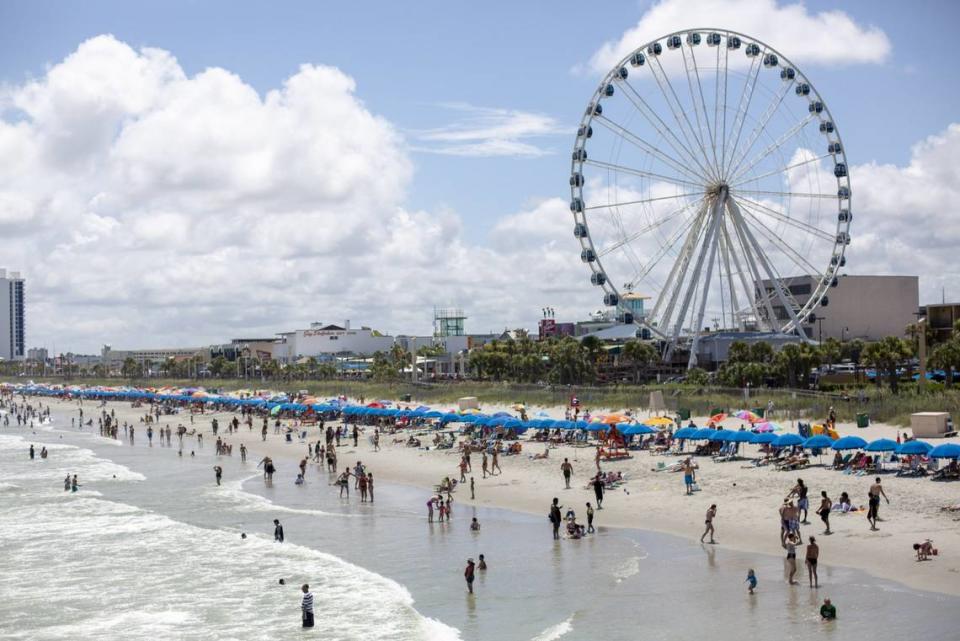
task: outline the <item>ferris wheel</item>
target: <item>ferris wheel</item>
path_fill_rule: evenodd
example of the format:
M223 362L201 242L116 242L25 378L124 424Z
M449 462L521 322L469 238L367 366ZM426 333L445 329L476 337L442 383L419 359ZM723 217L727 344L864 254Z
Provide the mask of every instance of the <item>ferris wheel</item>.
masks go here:
M672 361L680 348L689 349L688 367L696 366L699 339L708 330L753 331L806 335L804 326L815 318L814 309L829 304L828 289L837 285L849 236L851 192L846 157L835 120L809 78L782 54L756 38L724 29L691 29L651 41L621 60L603 79L588 104L576 135L571 164L571 207L583 262L591 268L590 282L602 290L604 304L613 307L661 342L664 361ZM653 300L642 312L634 302L642 296Z

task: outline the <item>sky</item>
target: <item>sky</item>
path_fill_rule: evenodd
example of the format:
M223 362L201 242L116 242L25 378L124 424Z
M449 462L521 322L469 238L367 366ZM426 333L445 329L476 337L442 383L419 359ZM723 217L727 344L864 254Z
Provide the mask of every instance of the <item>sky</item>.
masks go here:
M748 33L774 46L804 70L829 105L844 139L855 197L847 273L920 275L921 301L960 300L960 271L954 259L960 236L954 206L960 191L960 74L952 64L960 6L953 2L779 2L775 0L664 0L657 2L446 3L168 2L5 2L0 5L0 246L0 267L21 271L28 280L28 345L93 353L105 342L119 348L200 345L346 319L393 333L429 333L434 305L463 306L470 333L534 326L544 305L554 307L559 319L580 319L603 305L573 239L567 180L576 125L599 80L625 52L676 29L719 26Z

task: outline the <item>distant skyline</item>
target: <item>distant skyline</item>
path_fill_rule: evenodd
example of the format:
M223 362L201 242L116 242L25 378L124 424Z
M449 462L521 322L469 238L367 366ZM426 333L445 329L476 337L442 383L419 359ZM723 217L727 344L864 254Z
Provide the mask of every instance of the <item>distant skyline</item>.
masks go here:
M665 0L661 2L613 2L590 8L581 3L363 4L208 2L5 2L0 7L0 265L26 277L28 345L90 353L107 341L120 348L199 344L347 319L391 333L428 333L434 304L464 307L468 333L534 326L543 306L555 307L558 319L580 319L603 305L579 258L568 207L569 154L577 122L601 74L624 52L675 29L718 26L753 34L790 56L814 82L835 115L850 160L854 215L848 273L920 275L921 303L960 300L960 226L954 222L960 187L960 73L952 66L960 8L955 2L776 2L772 0Z

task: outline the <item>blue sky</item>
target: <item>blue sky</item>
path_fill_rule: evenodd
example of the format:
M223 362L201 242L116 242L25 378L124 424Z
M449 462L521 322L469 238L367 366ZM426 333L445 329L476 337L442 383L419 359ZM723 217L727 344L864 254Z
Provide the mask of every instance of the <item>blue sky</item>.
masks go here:
M534 325L543 306L554 306L562 319L580 318L601 306L571 234L567 184L574 131L599 78L603 46L638 46L675 28L708 27L716 15L776 47L802 69L825 98L842 133L857 204L849 264L853 273L919 274L922 301L960 297L960 274L951 266L960 230L951 217L960 178L960 75L955 64L960 3L943 0L915 3L865 1L792 3L774 0L668 0L645 2L362 3L181 1L0 2L0 153L25 160L0 170L0 227L2 266L26 272L32 299L31 344L56 343L91 352L102 342L180 344L286 330L311 320L353 319L393 332L428 332L432 305L459 304L468 309L470 332ZM329 97L303 99L303 111L281 110L278 130L266 132L267 95L295 80ZM165 75L157 94L123 73L141 64ZM262 175L257 152L267 148L291 162L275 175ZM205 114L177 111L186 84L210 92L196 104ZM255 177L255 195L234 203L237 218L219 200ZM169 286L187 279L209 280L217 286L173 297ZM167 140L196 141L200 147L179 158ZM887 43L881 53L848 34L869 33ZM263 306L242 305L251 284L261 287ZM245 104L244 90L253 88L262 104ZM242 219L246 236L222 229ZM228 122L227 136L201 136Z
M518 2L450 3L185 2L174 0L163 2L5 2L0 8L0 79L11 84L42 74L46 65L60 60L87 38L108 32L135 47L148 46L170 50L189 74L214 65L233 71L261 92L274 88L305 62L335 65L358 81L357 93L371 111L386 117L413 139L418 131L455 122L461 114L439 105L450 102L547 114L572 131L597 81L595 75L571 73L571 69L640 18L649 2ZM942 130L959 113L960 89L954 64L960 3L947 0L913 3L865 1L850 2L806 2L809 12L843 9L860 24L879 26L894 46L890 61L877 65L804 65L802 58L795 59L815 81L837 118L852 162L905 163L912 143ZM523 157L462 158L424 153L413 154L416 172L406 200L409 207L435 210L446 206L460 213L471 233L483 235L499 216L522 209L533 198L565 194L572 136L560 134L541 137L535 142L553 154L535 158ZM790 43L773 43L789 56Z

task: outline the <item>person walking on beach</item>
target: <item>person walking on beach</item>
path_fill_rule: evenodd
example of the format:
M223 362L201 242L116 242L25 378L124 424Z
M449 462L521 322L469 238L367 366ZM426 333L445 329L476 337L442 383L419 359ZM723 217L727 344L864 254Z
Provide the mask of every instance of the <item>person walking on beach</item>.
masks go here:
M464 576L467 584L469 594L473 594L473 585L475 577L475 564L472 558L467 559L467 565L464 572Z
M818 579L817 567L819 555L819 547L816 543L815 537L810 535L806 549L805 561L808 571L808 578L811 588L819 588Z
M605 489L605 485L599 472L592 480L592 486L594 491L597 504L597 509L603 509L602 505Z
M313 609L314 603L314 598L312 594L309 590L309 584L303 584L301 588L303 594L301 599L302 621L303 628L310 628L314 627L314 613Z
M708 533L710 536L709 544L715 544L714 535L714 528L713 521L717 512L717 504L712 504L706 512L705 519L705 530L701 537L700 542L703 543L706 536Z
M263 441L264 443L267 439L268 429L267 423L265 418L261 431L262 442Z
M502 470L499 463L499 453L497 449L494 449L492 455L491 476L495 472L498 474L502 474Z
M886 495L881 485L881 478L876 476L874 484L870 488L868 494L868 508L867 519L871 526L870 530L877 531L876 524L879 520L880 497L883 496L887 503L891 503Z
M596 532L593 525L594 515L594 509L588 501L586 504L587 526L587 532L590 533Z
M274 522L275 527L274 534L274 538L275 542L284 543L284 532L283 528L278 519L274 519L273 524Z
M797 507L798 519L801 524L809 524L807 519L809 503L808 500L808 488L804 483L803 479L798 478L797 483L791 490L787 498L798 496Z
M553 499L549 514L549 519L552 525L553 535L554 540L560 540L559 531L562 521L561 507L558 502L559 499L555 497Z
M358 445L359 430L358 425L354 424L352 432L352 436L355 449Z
M791 531L787 536L781 546L787 551L786 560L786 568L788 572L788 583L791 585L798 583L794 580L797 569L796 560L796 536Z
M754 590L756 589L758 582L754 569L750 568L748 571L746 581L748 584L748 594L754 594Z
M488 474L488 461L486 451L482 452L482 470L484 480Z
M343 498L345 492L349 500L349 478L351 474L348 468L345 467L343 472L339 476L336 483L340 488L340 498Z
M823 534L828 535L832 534L830 527L829 519L832 506L832 501L828 496L826 491L821 491L821 503L816 513L819 515L826 528Z
M466 474L467 466L466 462L465 457L462 456L459 465L460 477L459 482L463 484L466 480Z
M689 457L682 463L682 469L684 476L684 481L687 495L691 495L693 492L694 478L694 465Z
M471 500L475 500L475 481L473 476L471 476L470 479L470 484Z
M564 462L562 463L561 468L565 483L565 489L570 489L570 480L572 475L573 469L572 465L567 458L564 458Z
M601 449L599 445L596 447L595 458L595 463L598 474L601 472L601 468L600 464L601 458Z
M241 443L240 446L241 462L246 462L247 449L243 443Z
M217 486L220 486L223 472L222 467L217 465L212 469L214 469L216 481Z
M367 472L367 486L369 498L369 502L372 503L374 502L374 480L372 472Z

